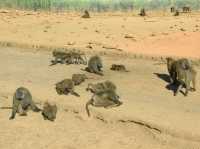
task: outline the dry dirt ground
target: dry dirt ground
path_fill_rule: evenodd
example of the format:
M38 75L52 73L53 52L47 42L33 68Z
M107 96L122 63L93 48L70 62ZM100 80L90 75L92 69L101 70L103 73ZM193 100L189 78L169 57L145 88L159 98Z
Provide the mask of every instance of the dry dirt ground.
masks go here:
M110 47L126 51L135 53L152 55L154 56L167 55L186 56L199 58L200 54L200 47L199 43L200 35L200 13L196 12L183 14L177 17L172 16L172 14L165 12L152 14L149 12L147 17L141 17L137 16L138 12L128 13L103 13L101 14L91 13L91 19L83 19L79 17L83 14L77 13L58 13L36 12L32 12L16 11L12 10L8 11L0 10L0 32L1 30L0 42L8 42L29 45L42 45L47 47L52 46L58 46L62 47L75 46L85 48L90 44L91 50L106 50L101 47ZM109 50L113 52L113 49Z
M59 109L56 121L54 122L44 121L40 113L29 112L27 117L21 117L17 115L15 120L12 121L8 120L11 112L10 110L0 110L0 148L7 149L19 149L23 148L34 149L52 149L56 148L61 149L76 149L80 148L87 149L108 149L112 148L121 149L200 149L200 100L199 83L200 77L198 74L197 88L197 92L190 93L188 97L184 97L181 93L176 97L173 96L173 92L167 89L167 72L166 65L159 62L145 59L134 59L127 56L113 56L106 55L102 56L104 64L104 72L105 76L102 77L87 73L90 79L74 89L82 96L79 98L72 96L61 96L57 95L54 88L56 83L61 80L66 78L70 78L73 73L80 73L85 66L81 65L57 65L50 67L51 52L47 50L38 50L10 48L2 47L0 51L0 106L10 106L12 103L12 97L16 88L20 86L25 86L30 90L36 102L42 103L47 100L56 103ZM9 42L24 47L30 47L33 45L42 45L45 47L77 47L94 52L99 51L115 51L122 54L127 52L146 55L159 56L185 56L195 58L200 58L200 25L199 12L188 14L183 14L179 17L174 17L167 13L162 13L159 15L153 15L143 18L139 17L134 14L123 14L119 13L111 14L91 14L92 19L80 19L81 14L71 13L58 13L60 14L40 12L40 13L16 11L11 10L9 11L0 11L0 28L1 32L0 43ZM117 85L119 94L124 104L120 107L108 109L90 107L91 111L92 117L88 118L85 111L85 104L92 95L84 90L89 82L100 82L104 80L111 80ZM108 69L112 63L124 63L131 72L125 73L115 73ZM198 72L200 68L196 68Z
M15 120L9 120L11 110L0 110L0 148L9 149L19 149L23 148L34 149L42 149L46 148L51 149L55 148L64 149L78 149L76 148L92 149L96 148L101 149L108 149L112 148L121 149L129 149L133 148L142 149L196 149L200 148L200 118L199 120L200 108L199 91L190 93L188 97L184 97L181 93L175 98L171 90L166 89L168 82L161 78L166 78L167 72L165 64L159 64L159 62L142 59L134 59L126 58L122 59L119 57L115 58L107 56L103 56L104 68L105 77L98 76L84 72L91 78L74 89L82 96L79 98L71 95L65 96L60 96L56 94L55 88L55 83L65 78L70 78L73 73L78 73L83 72L79 69L86 67L83 65L61 65L49 66L51 58L51 52L38 51L38 52L27 51L19 49L1 48L0 55L0 66L2 71L0 71L0 106L10 106L12 102L12 96L16 88L20 86L25 86L30 90L36 102L41 103L47 100L56 103L59 108L56 121L54 122L45 121L40 113L34 113L30 111L26 117L21 117L17 115ZM85 104L92 95L84 90L89 82L100 82L104 80L111 80L117 85L119 94L124 104L120 107L108 109L90 107L91 111L92 117L88 118L85 110ZM131 72L121 73L114 72L109 69L112 63L124 63ZM200 79L198 75L198 85Z

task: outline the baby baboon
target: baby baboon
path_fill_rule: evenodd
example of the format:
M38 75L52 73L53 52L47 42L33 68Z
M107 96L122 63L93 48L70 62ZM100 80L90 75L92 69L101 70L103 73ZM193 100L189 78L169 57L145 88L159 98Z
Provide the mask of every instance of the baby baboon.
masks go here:
M170 12L173 13L175 12L175 7L174 6L170 8Z
M57 109L57 108L56 104L50 104L49 102L45 102L43 108L42 113L42 117L43 115L44 120L48 120L53 121L56 119Z
M170 83L172 84L176 83L177 79L177 74L176 70L178 66L179 67L183 69L187 70L191 68L192 68L192 66L188 59L184 58L177 60L174 59L170 57L168 57L167 59L166 57L167 63L167 67L170 77Z
M126 66L122 65L112 64L111 68L110 69L114 71L117 71L128 72L125 67Z
M106 108L119 106L123 103L120 101L119 100L119 96L114 92L116 91L110 90L106 90L106 91L95 93L92 97L86 104L86 111L89 117L90 117L89 105L91 105L95 107L102 107Z
M57 83L56 84L56 88L55 86L57 93L60 95L64 95L62 94L68 95L69 93L75 96L80 97L80 95L74 91L74 81L73 83L72 79L65 79L61 81Z
M90 18L90 15L88 11L86 10L85 9L84 14L82 17L83 18Z
M174 16L179 16L180 12L179 14L179 10L176 10L174 14Z
M182 8L182 9L184 13L191 12L191 10L189 6L185 6L183 7Z
M72 80L74 83L74 85L79 85L83 82L86 81L84 80L89 78L84 74L73 74L72 76Z
M146 12L144 8L143 7L140 11L139 15L142 16L146 16Z
M106 81L99 83L95 84L89 83L87 89L86 87L86 91L89 91L96 94L97 93L109 90L116 91L117 87L116 86L113 82L106 80L108 81Z
M177 65L176 69L177 75L177 80L179 84L179 85L174 95L176 96L178 93L183 87L184 85L186 89L186 90L184 95L187 96L189 91L190 89L191 91L190 84L192 81L193 86L192 90L195 91L196 91L196 77L197 73L193 68L185 69L184 69L178 65Z
M88 63L88 67L85 68L85 71L92 73L94 73L102 76L103 75L102 70L101 70L103 66L101 58L98 56L93 56L89 59Z
M14 94L13 99L12 114L10 118L10 120L15 118L15 116L17 112L20 113L21 116L23 116L27 115L26 112L30 107L34 112L38 112L41 111L35 104L32 99L32 96L28 89L24 88L25 87L21 87L19 88L18 88Z

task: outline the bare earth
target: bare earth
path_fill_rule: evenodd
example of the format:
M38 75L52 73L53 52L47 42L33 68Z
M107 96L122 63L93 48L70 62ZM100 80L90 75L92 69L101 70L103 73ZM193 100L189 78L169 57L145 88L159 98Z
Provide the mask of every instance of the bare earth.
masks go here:
M200 149L200 121L199 117L200 113L200 94L198 86L197 87L197 92L190 93L188 97L184 97L181 93L175 98L172 91L166 88L168 82L165 81L167 72L166 65L159 62L142 59L132 59L128 57L111 57L107 55L103 56L104 68L104 77L98 76L92 74L86 73L91 79L90 79L74 89L82 96L79 98L72 96L61 96L57 95L54 88L56 82L66 78L70 78L73 73L82 73L80 69L86 67L82 65L57 65L50 67L51 51L36 51L13 48L1 48L0 53L0 97L0 106L10 106L12 103L12 97L14 92L17 87L22 86L29 88L36 102L42 103L47 100L56 103L59 109L56 121L54 122L44 121L40 113L29 112L27 117L21 117L17 115L15 120L8 120L11 110L1 110L0 115L0 148L5 149L19 149L23 148L32 149L56 149L76 149L80 148L87 149L108 149L112 148L121 149ZM76 15L72 14L65 15L55 14L47 14L43 13L35 15L24 12L0 13L0 26L1 32L0 41L10 41L18 43L39 44L57 46L64 46L72 43L76 46L85 47L91 42L101 44L92 44L93 50L99 50L100 45L113 46L127 52L153 55L157 56L164 55L185 56L199 58L200 54L199 45L200 34L196 26L200 23L198 19L200 14L185 15L177 18L169 16L161 17L147 17L145 21L142 17L128 16L94 15L92 19L87 20L81 19ZM124 104L120 107L108 109L90 107L91 111L92 117L88 118L85 111L85 104L92 95L84 90L89 82L99 82L104 80L111 80L117 85L119 94ZM118 73L114 72L109 69L112 63L124 63L130 72L124 73ZM134 39L124 38L126 34L134 36ZM200 76L198 76L197 86L199 84ZM182 27L187 31L179 31ZM200 68L196 68L198 72Z

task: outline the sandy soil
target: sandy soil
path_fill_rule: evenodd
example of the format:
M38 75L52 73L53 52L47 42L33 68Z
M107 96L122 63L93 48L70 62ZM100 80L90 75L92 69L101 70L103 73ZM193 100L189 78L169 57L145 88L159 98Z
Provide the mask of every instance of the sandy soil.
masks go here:
M61 96L57 95L54 88L55 83L65 78L70 78L73 73L80 73L84 65L58 65L50 67L51 52L47 50L40 50L9 48L3 47L0 51L0 106L10 106L12 103L12 97L14 92L17 87L22 86L29 88L36 102L41 103L47 100L56 103L59 108L57 118L55 122L44 121L40 113L29 112L27 117L21 117L17 115L15 120L12 121L8 120L11 110L1 110L0 115L0 148L7 149L19 149L23 148L34 149L52 149L56 148L63 149L76 149L80 148L87 149L108 149L112 148L121 149L196 149L200 148L200 122L199 118L200 110L200 94L199 89L195 93L190 93L188 97L184 97L181 93L176 97L173 96L173 92L166 88L168 82L166 81L167 73L166 66L158 61L153 61L145 59L133 59L127 56L114 56L104 55L103 57L105 76L102 77L86 73L91 79L76 87L76 91L82 96L79 98L72 96ZM155 56L185 56L193 58L200 58L200 46L199 42L200 36L200 13L183 14L179 17L174 17L167 13L162 13L158 15L151 14L149 17L142 18L132 14L114 13L116 14L92 14L92 19L80 19L81 14L73 13L58 13L60 14L40 12L4 11L0 11L0 28L1 32L0 41L0 45L4 42L29 45L42 45L45 47L77 47L94 52L99 51L116 51L122 54L126 52ZM120 107L108 109L90 107L91 111L92 117L88 118L85 111L85 104L92 95L84 90L89 82L100 82L104 80L111 80L117 85L119 94L124 104ZM108 69L112 63L124 63L131 72L125 73L115 73ZM200 76L198 75L197 89L199 84ZM196 68L198 72L200 68Z
M69 47L67 46L88 47L88 43L93 43L90 47L94 50L102 50L102 47L112 47L126 51L141 54L145 54L157 56L165 56L169 55L178 56L185 56L199 58L200 54L200 45L198 44L200 37L200 13L196 12L189 14L182 14L178 17L174 17L170 13L164 12L158 14L160 15L154 15L150 13L148 17L143 18L136 15L136 13L117 13L95 14L91 13L91 19L84 19L80 18L81 14L75 13L53 13L37 12L39 13L31 12L15 11L11 10L5 13L0 13L0 29L1 31L0 42L11 42L20 44L52 46Z
M12 96L16 88L20 86L26 86L32 93L35 101L41 103L47 100L56 103L59 108L57 118L55 122L44 121L40 113L29 112L27 117L21 117L17 115L15 120L12 121L8 120L11 110L1 110L0 115L0 148L11 149L19 149L24 148L33 149L37 148L42 149L46 148L51 149L55 148L64 149L70 149L83 148L92 149L96 148L101 149L107 149L114 148L118 149L125 148L129 149L133 148L142 149L148 149L152 148L157 149L196 149L200 147L200 122L199 118L200 110L199 90L185 98L181 93L175 98L172 91L165 89L168 83L157 75L158 74L165 77L167 73L166 66L155 61L130 59L129 58L123 59L106 56L102 57L105 65L104 71L105 77L97 76L92 74L86 73L91 78L74 89L81 95L80 99L71 95L67 96L60 96L56 94L54 87L55 83L65 78L70 78L73 73L80 73L85 66L81 65L62 65L48 66L51 59L51 52L41 52L34 53L29 50L29 53L19 49L5 49L1 48L0 55L1 62L0 81L0 106L9 106L12 102ZM88 118L85 111L85 104L92 95L84 90L89 82L99 82L104 80L112 80L118 87L118 92L124 104L117 108L106 109L90 107L91 111L92 117ZM125 73L115 73L108 69L112 63L121 63L123 62L131 72ZM200 79L198 75L198 85Z

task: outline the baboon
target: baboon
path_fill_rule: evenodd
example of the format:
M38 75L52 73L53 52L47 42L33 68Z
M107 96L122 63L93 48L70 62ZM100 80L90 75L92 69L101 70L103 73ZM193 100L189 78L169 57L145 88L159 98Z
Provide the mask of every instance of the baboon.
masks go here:
M184 13L191 12L191 10L189 6L185 6L183 7L182 8L182 9Z
M65 79L57 83L56 84L56 88L55 86L56 92L60 95L64 95L62 94L67 95L69 94L69 93L75 96L80 97L80 95L74 91L74 81L73 83L72 79Z
M179 10L176 10L174 14L174 16L179 16Z
M110 69L114 71L118 71L129 72L125 69L127 68L123 65L112 64L111 68Z
M74 83L74 85L79 85L87 79L89 78L84 74L73 74L72 76L72 80Z
M86 107L86 111L89 117L90 117L89 105L91 105L95 107L102 107L106 108L119 106L122 105L122 102L120 101L119 100L120 97L114 92L116 91L110 90L106 90L106 91L95 93L92 97L86 104L85 109Z
M84 12L84 15L82 15L82 18L90 18L90 15L88 11L86 9Z
M140 11L139 15L142 16L146 16L146 12L144 8L143 7Z
M85 54L73 51L71 51L70 54L71 58L70 62L74 64L82 64L87 65L87 59L85 55Z
M43 115L44 120L48 120L53 121L56 119L57 109L57 108L56 104L50 104L49 102L45 102L43 106L42 113L42 117Z
M52 54L53 54L53 56L55 59L51 61L53 63L50 65L54 65L58 63L65 64L82 64L86 65L87 63L87 59L85 55L85 54L79 52L71 51L66 52L64 51L58 51L54 50ZM84 57L84 58L82 57L83 55Z
M196 91L196 77L197 73L193 68L185 69L181 68L183 67L176 67L177 79L177 80L179 84L177 89L175 93L174 94L175 97L178 93L183 87L184 85L186 89L185 91L185 94L183 95L187 96L189 91L191 91L189 90L194 91ZM191 90L190 85L191 81L193 85L193 86L192 90Z
M113 82L106 80L108 81L100 82L102 83L97 83L95 84L89 83L87 89L86 87L86 91L89 91L96 94L97 93L109 90L116 91L117 87L116 86Z
M85 68L85 71L92 73L93 73L103 76L102 70L101 70L103 66L101 58L98 56L93 56L89 59L88 63L88 67Z
M71 58L70 54L66 53L66 52L54 50L52 53L52 54L55 59L50 62L52 62L51 66L56 64L59 63L63 64L66 63L67 59L69 62L69 58L70 60Z
M32 99L32 96L28 89L23 87L19 87L14 94L13 99L12 113L9 119L11 120L15 118L16 113L20 113L21 116L25 116L28 114L26 113L29 108L31 108L34 112L38 112L42 110L38 108L35 104Z
M168 57L167 59L166 57L167 63L167 67L170 77L170 83L172 84L176 83L177 79L177 74L176 70L178 66L179 67L185 70L187 70L191 68L192 68L192 66L188 59L184 58L182 58L178 60L176 60L170 57Z
M175 12L175 7L174 6L170 8L170 12L173 13Z

